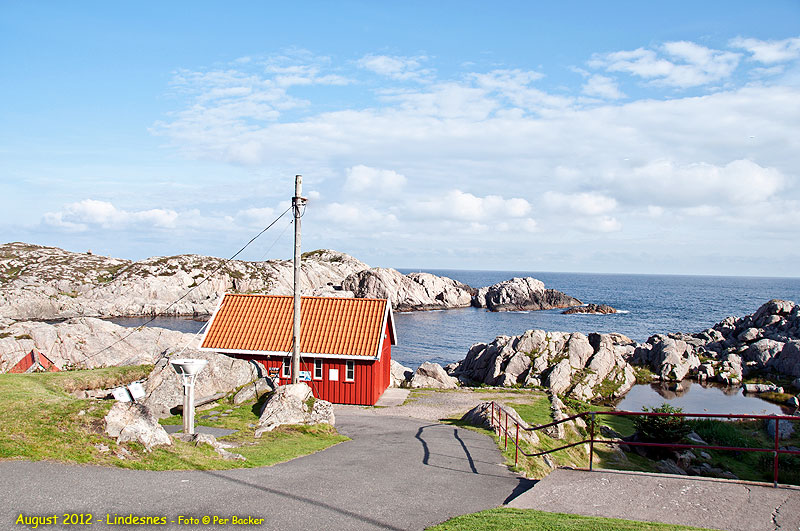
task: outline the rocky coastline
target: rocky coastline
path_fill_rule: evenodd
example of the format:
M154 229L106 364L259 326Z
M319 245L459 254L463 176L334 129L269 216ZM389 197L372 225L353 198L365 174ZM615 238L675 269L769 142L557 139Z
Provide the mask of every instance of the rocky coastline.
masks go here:
M86 253L76 253L57 248L17 242L0 245L0 317L18 321L67 319L77 317L94 317L101 318L164 315L206 316L212 314L223 294L227 292L287 295L292 293L293 265L288 259L251 262L196 255L183 255L150 258L136 262ZM334 250L323 249L304 253L301 268L301 287L303 295L318 296L388 298L396 311L440 310L476 306L492 311L564 308L582 303L556 290L545 289L544 284L533 278L513 279L488 287L477 289L449 278L421 272L406 275L390 268L372 268L354 257Z
M740 385L746 377L757 376L767 379L792 382L785 388L767 384L745 387L750 392L800 393L800 305L788 301L770 300L752 314L740 318L730 317L708 329L697 333L656 334L640 345L622 334L588 334L529 330L518 336L500 336L488 343L473 344L463 360L444 366L446 375L467 386L484 385L502 387L545 388L554 394L585 401L612 400L622 397L638 382L660 381L678 383L686 378L718 382L724 385ZM800 404L800 398L791 395L786 404L791 406ZM438 374L434 367L426 367L425 376ZM404 385L412 386L417 374L411 374ZM441 387L450 387L453 381L442 379Z
M115 316L182 315L208 315L224 292L290 294L292 269L289 261L243 262L193 255L155 258L134 262L21 243L0 245L0 372L6 372L33 349L43 353L59 368L90 368L127 364L155 363L169 353L197 346L197 336L156 328L144 328L131 335L130 330L98 318ZM650 378L675 383L687 378L736 385L754 374L800 385L800 306L789 301L771 300L750 315L729 318L702 332L657 334L640 344L620 334L588 334L530 330L518 336L500 336L489 342L472 345L462 360L442 368L429 363L416 371L397 365L395 385L443 387L462 385L545 388L554 394L589 401L621 398L640 379ZM328 249L304 254L302 274L303 290L306 295L388 298L397 311L478 307L493 311L527 311L566 307L568 312L611 313L614 308L583 303L532 278L515 278L478 290L455 280L426 273L404 274L389 268L372 268L348 255ZM55 324L41 319L65 319ZM169 304L182 296L186 297L169 308Z

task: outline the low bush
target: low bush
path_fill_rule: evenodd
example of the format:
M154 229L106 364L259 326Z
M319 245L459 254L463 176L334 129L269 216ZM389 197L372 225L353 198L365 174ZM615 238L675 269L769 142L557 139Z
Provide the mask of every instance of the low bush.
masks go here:
M670 443L678 442L689 433L692 431L692 426L684 417L660 416L644 416L640 417L636 417L633 422L642 439L655 442ZM663 413L671 414L682 413L682 409L674 407L666 403L660 406L651 408L645 407L641 408L644 412Z

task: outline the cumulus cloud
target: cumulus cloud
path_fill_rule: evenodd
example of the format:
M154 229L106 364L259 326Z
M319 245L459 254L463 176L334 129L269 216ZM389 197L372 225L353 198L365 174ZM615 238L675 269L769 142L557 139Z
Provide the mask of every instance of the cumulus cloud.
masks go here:
M625 72L649 82L627 96L620 91L615 75L579 71L585 77L571 89L545 89L541 72L511 68L465 73L444 80L431 76L416 86L386 80L371 101L337 109L296 98L292 89L268 82L271 75L302 75L304 71L247 74L245 69L189 79L185 106L168 118L160 132L201 157L241 164L244 172L264 172L271 175L303 173L310 188L320 193L320 199L309 205L307 222L335 241L354 242L351 233L366 237L371 227L387 228L407 253L416 248L447 252L468 247L505 249L518 234L560 250L570 236L600 243L621 231L627 241L639 241L668 227L673 235L692 243L700 226L709 231L763 226L770 210L784 209L798 198L797 176L800 154L793 144L800 134L800 88L781 80L748 85L747 75L733 76L735 68L755 72L763 62L739 60L739 55L682 41L594 57L593 66L612 72ZM66 230L78 230L86 221L63 214L51 220ZM648 93L654 82L669 87L695 87L690 96L658 90ZM245 107L263 101L275 114L249 114ZM260 212L230 213L235 223L246 223ZM337 67L322 65L319 76Z
M542 198L544 207L551 210L563 212L568 212L573 214L594 216L607 213L614 210L617 206L617 202L614 198L594 192L567 194L551 191L547 191Z
M794 60L800 58L800 37L789 38L781 40L772 40L766 41L753 38L747 38L737 37L730 42L731 47L745 50L750 53L753 60L766 64L772 64Z
M476 221L495 219L502 217L521 218L527 216L532 210L530 203L522 198L516 198L506 199L498 195L489 195L482 197L457 190L451 190L438 198L421 200L416 207L417 210L431 216L452 219Z
M429 58L423 56L409 57L368 54L359 59L357 63L360 68L397 80L422 80L431 74L431 70L422 68L422 64Z
M377 231L383 231L396 226L398 221L395 215L361 203L334 202L324 206L321 214L322 218L329 222L346 227L350 230Z
M43 222L48 225L72 231L85 231L94 226L106 229L116 229L125 228L135 225L140 225L145 227L166 228L174 227L179 214L173 210L155 209L136 211L128 211L116 208L112 203L90 199L86 199L79 202L68 204L63 211L44 213Z
M353 193L361 193L365 192L378 193L387 193L391 194L399 191L406 185L406 178L402 175L392 170L387 170L374 168L363 165L358 165L347 169L346 174L345 191Z
M589 96L594 96L606 99L613 100L624 98L625 94L620 90L616 81L609 77L597 74L591 76L582 87L582 92Z
M785 186L786 178L781 172L773 168L763 167L749 160L735 160L723 165L716 165L705 163L678 164L669 160L657 160L636 168L630 173L619 177L618 183L624 187L636 190L640 194L648 191L654 199L659 200L661 205L671 205L699 206L712 202L721 202L736 204L750 204L765 201L771 198Z
M656 84L682 88L694 87L711 83L728 78L739 64L740 54L727 51L715 50L687 41L666 42L656 50L642 48L626 51L620 51L597 55L588 63L595 68L603 68L610 72L625 72L651 81Z

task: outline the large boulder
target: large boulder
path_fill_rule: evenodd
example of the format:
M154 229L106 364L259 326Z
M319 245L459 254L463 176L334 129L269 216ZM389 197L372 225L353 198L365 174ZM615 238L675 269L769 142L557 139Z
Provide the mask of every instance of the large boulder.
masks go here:
M439 364L428 362L424 362L417 370L411 380L410 386L413 388L435 388L450 389L458 387L458 380L454 377L450 376Z
M105 417L106 427L105 432L120 443L132 441L142 444L147 451L158 445L171 445L171 439L163 427L159 424L156 416L143 404L132 402L115 402L109 412Z
M196 350L182 352L181 358L205 359L209 362L197 376L195 382L195 401L215 395L231 393L237 389L264 376L263 367L254 361L236 359L223 354ZM183 404L183 384L181 378L169 363L169 358L163 358L157 362L144 385L146 395L142 402L150 408L155 415L162 418L171 415L171 410Z
M387 268L372 268L352 274L342 281L342 289L353 292L356 297L388 299L395 310L404 311L470 307L473 289L468 286L452 279L433 275L429 273L414 273L404 275L396 270Z
M696 369L700 366L700 361L692 346L685 341L662 335L658 335L650 337L647 343L636 348L633 357L633 363L647 365L664 380L673 381L681 381L688 375L691 370Z
M499 336L489 344L479 343L472 346L463 360L450 370L451 374L463 381L499 386L546 386L555 394L565 394L583 400L592 400L596 398L619 398L635 384L634 370L626 360L633 350L633 341L621 334L591 334L588 338L580 333L546 332L542 330L530 330L519 336Z
M466 413L460 419L474 426L481 427L488 430L495 430L492 421L492 415L494 414L496 425L499 414L500 421L505 423L505 414L508 413L510 431L514 420L520 425L521 429L519 433L521 438L533 444L539 443L539 439L535 432L529 431L530 427L519 415L514 408L506 404L502 405L502 413L499 413L497 409L493 409L492 402L482 402Z
M472 299L472 305L478 307L484 307L492 311L542 310L557 308L566 308L581 305L581 301L556 290L546 289L542 282L531 277L513 278L488 287L480 288Z
M264 404L255 433L256 439L266 432L271 431L282 425L313 424L326 423L334 426L335 420L332 403L314 398L311 388L304 383L279 386Z
M238 405L251 400L258 400L275 389L272 379L268 377L264 377L256 379L252 382L248 383L239 390L233 397L233 404Z
M407 387L409 384L414 374L413 370L391 359L391 378L390 387Z

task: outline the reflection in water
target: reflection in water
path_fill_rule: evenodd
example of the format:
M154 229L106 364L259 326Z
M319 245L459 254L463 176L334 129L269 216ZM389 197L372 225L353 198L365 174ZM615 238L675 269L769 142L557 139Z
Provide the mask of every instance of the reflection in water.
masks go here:
M793 410L761 399L756 396L743 394L741 386L725 386L709 383L700 383L690 380L685 380L679 383L659 383L640 385L635 385L617 406L617 410L641 411L643 407L657 407L666 402L672 406L681 408L684 412L697 413L741 414L792 414Z
M115 324L126 327L138 327L148 323L147 327L158 327L188 333L196 333L205 325L208 320L208 316L194 318L190 317L182 317L166 316L164 317L157 317L150 323L151 317L127 317L109 318L107 320Z

